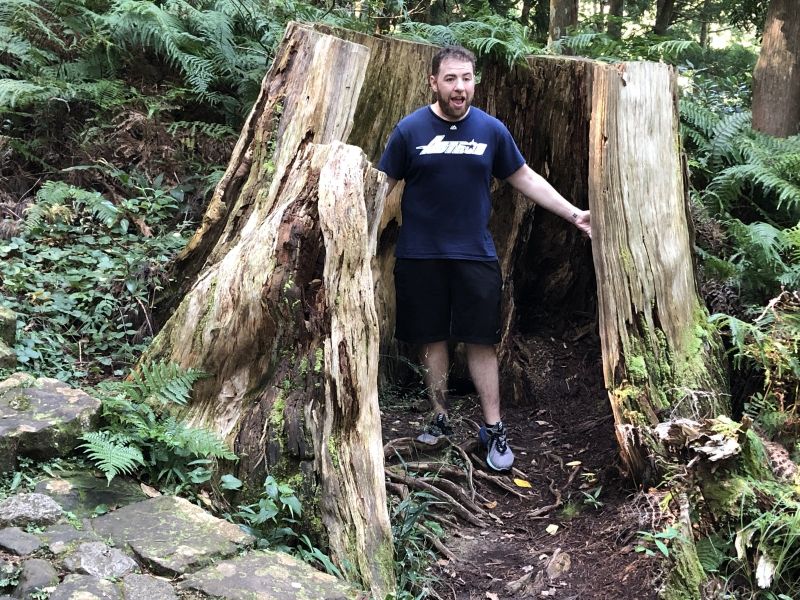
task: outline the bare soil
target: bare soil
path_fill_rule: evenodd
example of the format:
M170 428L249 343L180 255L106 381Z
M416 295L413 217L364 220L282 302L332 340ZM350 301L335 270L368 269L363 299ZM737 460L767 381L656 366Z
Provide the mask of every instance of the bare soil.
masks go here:
M521 497L517 496L484 479L474 478L476 501L497 518L487 527L475 527L458 518L456 526L446 526L445 544L457 559L440 559L435 568L438 581L434 590L441 598L462 599L550 598L561 599L656 599L660 569L659 558L635 551L640 541L639 530L656 530L659 511L653 505L653 494L640 494L621 472L611 412L603 382L599 342L593 334L577 334L575 329L559 335L542 335L522 340L532 363L529 370L534 397L523 405L505 405L503 411L516 461L516 471L501 476ZM474 436L481 417L479 403L473 393L451 397L450 418L455 431L452 441L458 445ZM416 435L430 415L404 407L383 406L384 441ZM424 411L426 403L421 401L418 408Z

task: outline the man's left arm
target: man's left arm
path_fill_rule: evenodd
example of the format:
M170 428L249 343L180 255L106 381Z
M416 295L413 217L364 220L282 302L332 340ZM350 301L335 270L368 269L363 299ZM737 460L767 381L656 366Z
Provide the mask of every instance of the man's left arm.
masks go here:
M573 224L591 238L590 210L580 210L562 196L541 176L525 164L505 180L517 190L540 206Z

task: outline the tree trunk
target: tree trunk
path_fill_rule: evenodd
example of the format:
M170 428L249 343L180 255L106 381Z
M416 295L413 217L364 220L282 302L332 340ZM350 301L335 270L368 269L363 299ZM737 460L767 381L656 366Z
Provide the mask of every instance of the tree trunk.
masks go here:
M752 122L753 128L776 137L788 137L800 133L800 14L795 0L771 0L769 7L763 37L762 46L753 75L753 89Z
M336 563L347 564L376 598L392 591L392 551L383 484L377 397L378 357L393 355L394 300L391 279L401 189L384 203L384 180L365 160L377 160L396 121L431 98L426 77L435 47L319 27L315 29L291 24L191 249L185 253L186 264L203 265L182 302L153 343L146 359L168 359L212 374L196 385L189 418L226 436L240 457L239 476L256 488L265 473L299 482L311 523L318 517ZM663 65L602 65L579 59L534 58L529 70L487 66L475 102L507 123L531 165L581 208L591 204L595 234L593 274L589 245L574 228L525 202L513 202L509 186L496 186L492 226L506 279L506 308L501 351L503 387L527 399L524 368L516 361L515 340L521 306L536 303L539 310L595 312L595 272L605 373L622 452L634 477L647 476L650 429L665 412L711 414L725 407L715 394L721 387L712 361L704 362L714 350L694 285L672 75ZM391 381L393 359L384 357L381 370Z
M594 71L589 160L589 195L593 227L593 251L598 282L599 317L605 381L608 388L622 456L631 474L639 481L650 481L654 473L652 458L660 449L651 431L660 421L676 416L700 418L729 414L724 374L720 364L720 344L707 325L707 314L696 289L688 222L688 203L678 132L677 99L674 74L665 64L632 63L618 66L598 66Z
M336 143L348 136L370 54L365 47L319 33L294 24L288 30L197 237L198 246L210 247L203 271L150 348L146 360L168 359L212 374L195 387L189 419L224 434L240 457L239 474L255 490L268 472L283 480L299 481L307 512L305 523L322 522L316 533L327 537L333 560L342 567L347 564L374 597L383 597L394 589L391 531L387 514L377 390L378 330L371 265L383 209L386 178L371 167L361 149Z
M610 0L609 5L609 11L607 21L607 32L610 37L617 39L621 38L621 28L624 11L624 0Z
M508 185L500 185L493 195L493 212L490 225L504 276L502 340L498 348L501 367L501 389L504 402L524 403L535 397L527 365L518 350L520 328L538 330L556 314L562 318L580 312L595 314L595 283L589 244L576 229L562 220L526 201ZM511 71L499 64L484 67L481 83L476 92L476 103L507 124L529 165L548 179L559 192L580 208L588 208L588 143L592 62L585 59L530 57L529 68L516 68Z
M551 42L555 41L566 35L569 28L577 26L578 20L578 0L550 0L550 20L548 36L548 41Z
M657 0L657 8L656 19L654 29L654 33L660 35L664 35L672 22L675 4L675 0Z

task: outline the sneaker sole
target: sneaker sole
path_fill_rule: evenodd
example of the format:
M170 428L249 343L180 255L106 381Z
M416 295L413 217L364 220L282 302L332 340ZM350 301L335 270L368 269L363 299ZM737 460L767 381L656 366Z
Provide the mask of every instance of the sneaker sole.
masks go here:
M424 433L419 435L416 439L416 441L429 445L434 446L438 445L439 441L446 436L436 436L426 433Z
M508 466L508 467L503 468L499 468L494 465L487 457L487 463L489 467L495 471L502 472L509 471L513 468L513 464Z

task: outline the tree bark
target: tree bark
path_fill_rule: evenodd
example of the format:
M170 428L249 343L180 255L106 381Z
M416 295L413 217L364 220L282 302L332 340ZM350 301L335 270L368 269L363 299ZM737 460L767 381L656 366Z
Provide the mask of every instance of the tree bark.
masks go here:
M609 9L607 21L607 32L610 37L617 39L621 38L621 23L624 13L624 0L609 0Z
M555 41L566 35L569 28L577 26L578 20L578 0L550 0L550 21L548 35L548 41L551 42Z
M677 416L700 418L729 414L720 344L707 325L707 314L696 289L688 221L688 202L678 133L677 96L674 73L664 64L632 63L618 66L597 66L594 73L589 159L589 195L593 227L593 252L598 282L599 321L605 381L608 388L622 456L631 474L639 481L651 481L655 472L652 458L659 453L659 443L652 438L652 430L660 421Z
M656 19L654 29L654 33L660 35L664 35L672 22L675 4L675 0L657 0L657 6Z
M800 133L800 14L796 3L792 0L771 0L769 7L763 37L762 46L753 75L753 91L752 120L753 128L776 137L787 137Z
M322 523L314 533L327 539L333 559L339 566L350 565L360 583L381 599L394 589L392 540L386 504L377 387L378 330L371 267L384 202L385 177L370 166L362 150L336 142L348 137L369 57L367 48L293 24L288 30L197 237L198 247L208 247L204 269L151 346L145 360L167 359L212 374L195 387L189 421L214 429L228 439L239 457L239 475L256 490L267 473L298 483L305 503L307 524Z
M526 201L508 185L498 185L493 195L493 212L490 225L504 277L502 340L498 347L501 370L501 389L504 402L524 403L535 397L527 367L516 347L522 319L528 329L540 329L556 314L562 317L580 312L595 313L595 283L589 244L573 226ZM594 64L586 59L530 57L528 68L516 68L511 71L499 64L484 67L481 84L476 91L476 103L506 123L530 166L545 177L564 196L581 208L588 208L588 138L591 101L591 74Z

